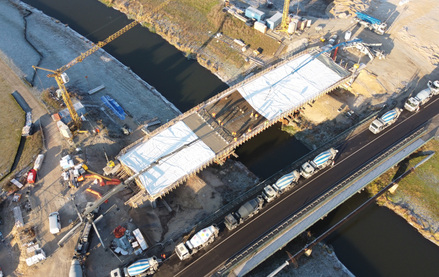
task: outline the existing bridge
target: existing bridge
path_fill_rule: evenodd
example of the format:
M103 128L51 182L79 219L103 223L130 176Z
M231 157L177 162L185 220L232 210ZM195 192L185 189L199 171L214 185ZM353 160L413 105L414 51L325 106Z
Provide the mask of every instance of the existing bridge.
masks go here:
M138 174L136 182L142 190L128 201L129 205L136 206L146 201L152 201L163 196L183 182L190 176L197 173L214 162L221 163L229 156L233 154L236 148L254 136L296 111L304 105L347 82L351 73L334 62L327 56L315 50L300 53L274 65L202 103L152 132L151 134L122 150L118 157L125 171L130 175Z

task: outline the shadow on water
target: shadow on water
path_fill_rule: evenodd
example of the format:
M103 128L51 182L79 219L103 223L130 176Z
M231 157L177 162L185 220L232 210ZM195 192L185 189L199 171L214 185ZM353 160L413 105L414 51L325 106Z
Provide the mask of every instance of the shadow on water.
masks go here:
M242 146L238 148L236 152L239 157L238 159L260 178L264 179L270 176L274 173L287 166L306 154L310 151L306 146L291 135L281 130L281 123L278 123L259 134L247 142Z
M209 71L200 65L194 60L188 60L182 53L159 36L140 26L136 26L103 48L124 64L129 66L138 76L157 89L160 93L177 107L180 111L185 112L201 102L208 99L218 93L227 88L227 85ZM102 40L131 22L126 16L115 10L105 6L97 1L79 0L75 1L59 0L26 0L25 2L43 11L47 14L67 24L73 29L95 43Z

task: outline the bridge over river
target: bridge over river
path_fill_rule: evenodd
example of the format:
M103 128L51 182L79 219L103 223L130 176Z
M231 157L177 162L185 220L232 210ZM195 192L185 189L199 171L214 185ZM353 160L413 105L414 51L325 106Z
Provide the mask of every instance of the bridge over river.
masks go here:
M127 202L134 207L146 201L152 201L163 196L193 175L215 162L221 164L231 155L238 146L284 118L292 114L306 104L344 84L349 80L351 73L337 64L327 55L314 49L302 52L286 59L274 65L213 97L158 128L148 135L122 150L118 157L124 170L130 175L137 175L135 180L141 190Z

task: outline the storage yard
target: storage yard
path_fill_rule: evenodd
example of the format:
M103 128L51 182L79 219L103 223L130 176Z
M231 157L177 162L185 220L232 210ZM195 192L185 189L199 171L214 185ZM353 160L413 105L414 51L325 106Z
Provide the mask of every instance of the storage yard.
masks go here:
M412 92L424 89L430 93L410 102L414 111L438 92L436 44L424 50L419 43L430 39L424 35L409 36L409 11L394 1L379 4L400 11L399 16L386 16L377 9L372 14L382 19L390 17L386 26L367 15L338 16L332 19L317 19L310 14L305 18L288 15L289 24L284 25L283 1L272 1L270 9L264 1L259 10L240 1L224 1L224 11L244 22L243 28L253 28L277 41L282 41L275 55L264 55L263 49L242 43L239 48L248 62L235 77L229 79L231 87L183 114L153 87L142 80L128 68L94 44L61 23L18 1L0 3L0 19L4 40L0 41L3 71L8 85L29 104L32 114L22 123L24 140L35 138L33 133L40 134L43 147L27 164L2 180L2 184L15 189L2 192L1 213L3 223L0 230L5 240L0 256L0 266L6 276L81 276L74 272L84 271L87 276L107 276L112 271L121 275L124 270L133 276L147 272L153 275L174 251L182 261L212 242L222 230L199 225L216 219L215 214L228 212L224 225L231 230L255 215L300 178L307 178L332 163L337 151L330 148L267 188L257 197L244 203L232 201L249 192L260 180L241 163L233 159L235 149L274 124L281 122L312 148L381 109L384 104L392 107L401 106ZM395 115L384 114L371 131L378 133L396 120L401 112L395 108ZM220 41L239 46L239 39L220 34L215 37ZM342 265L333 267L335 277L349 275ZM58 104L40 103L46 94ZM230 73L226 67L217 75L225 77ZM412 11L419 11L421 4L415 4ZM126 29L117 34L122 41ZM338 15L334 7L328 13ZM236 205L228 211L220 211L232 205ZM71 67L67 77L62 73ZM27 37L17 36L24 31ZM334 121L339 129L331 127ZM430 15L422 20L432 20ZM405 70L406 64L414 65Z

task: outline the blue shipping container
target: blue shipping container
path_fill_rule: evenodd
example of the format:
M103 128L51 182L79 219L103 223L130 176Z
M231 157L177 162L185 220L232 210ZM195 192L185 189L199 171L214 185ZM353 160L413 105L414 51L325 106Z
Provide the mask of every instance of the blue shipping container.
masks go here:
M259 10L255 8L250 6L245 11L245 15L246 17L256 19L258 21L263 21L265 17L265 13L264 12Z

